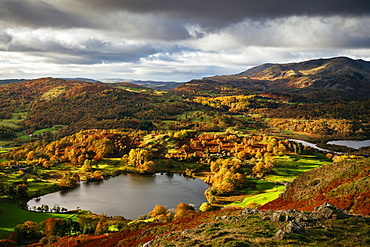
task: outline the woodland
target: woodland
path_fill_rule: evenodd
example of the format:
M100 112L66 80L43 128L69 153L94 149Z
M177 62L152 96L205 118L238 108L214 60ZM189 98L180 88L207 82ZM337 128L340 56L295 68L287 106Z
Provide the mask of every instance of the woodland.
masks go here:
M42 78L34 80L8 83L0 87L0 211L2 215L0 226L1 243L11 246L38 244L33 246L57 246L70 237L79 237L76 243L93 240L98 236L122 233L126 231L140 231L149 227L178 222L192 214L201 221L224 211L231 215L244 208L263 208L276 210L288 204L294 209L311 211L321 203L329 201L349 213L367 215L369 188L364 171L369 171L370 148L355 149L325 144L329 140L365 140L370 138L370 99L363 98L350 101L340 100L324 102L319 99L309 102L301 102L276 94L264 94L248 91L233 90L229 86L222 93L215 91L191 96L170 91L161 91L128 83L118 84L73 81L51 78ZM153 205L153 211L132 221L122 216L98 215L86 210L70 210L54 205L44 205L38 208L27 208L27 201L52 192L72 189L84 181L92 183L126 173L150 174L163 173L180 173L187 177L200 178L211 187L204 192L207 201L199 208L183 203L172 209L162 205ZM301 184L305 184L304 173L332 165L333 174L337 167L362 167L344 178L334 178L339 182L325 184L327 193L333 196L310 202L309 207L303 207L306 198L294 198L291 194L281 197L281 193L293 193L290 185L302 180ZM327 148L332 152L321 152L290 139L306 140ZM325 171L316 173L317 181L325 179ZM130 246L141 246L148 238L143 239ZM337 194L345 194L347 199L338 199ZM335 190L343 181L347 182L339 189ZM307 192L316 195L314 190Z

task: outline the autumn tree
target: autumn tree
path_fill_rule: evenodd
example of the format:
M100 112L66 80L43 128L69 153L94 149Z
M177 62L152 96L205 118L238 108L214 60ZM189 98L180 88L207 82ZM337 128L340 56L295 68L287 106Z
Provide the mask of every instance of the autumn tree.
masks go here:
M28 221L27 221L22 224L19 224L15 227L14 232L17 234L12 234L13 238L10 240L17 241L28 239L40 239L42 236L41 228L39 226L36 222Z
M203 212L212 210L212 204L209 202L206 202L202 203L199 209L199 210Z
M138 149L131 149L128 155L124 155L122 158L122 163L127 166L136 168L138 172L143 173L155 173L156 167L155 163L154 162L150 160L153 154L149 151L144 149L136 148Z
M218 194L233 193L238 189L242 188L247 181L245 176L241 170L241 166L239 161L235 160L227 159L217 159L211 166L214 171L214 175L211 177L210 181L212 185L211 190Z
M92 164L91 160L86 159L84 162L82 167L80 168L85 172L91 172L92 170Z
M80 181L80 176L79 178L78 174L71 172L67 172L67 174L66 172L61 180L60 179L59 186L62 188L72 188L78 185Z
M49 218L40 224L46 237L54 236L58 236L60 237L65 236L68 232L69 234L69 227L66 221L56 218Z
M275 138L273 138L268 142L267 147L267 151L269 152L273 152L274 148L277 147L278 143L277 139Z
M27 199L28 197L27 188L28 188L27 184L23 183L22 184L18 184L16 187L16 194L18 198Z
M155 173L156 171L156 164L152 161L145 161L144 164L143 164L136 168L138 168L139 169L139 173L149 173L147 174Z
M276 163L276 159L268 153L264 153L266 154L263 159L259 160L254 166L252 169L252 173L257 177L261 178L262 177L266 174L270 172L275 165Z
M181 218L185 216L191 212L194 212L195 210L196 209L192 206L188 204L184 203L181 203L177 205L176 210L175 219L177 219Z
M161 222L168 222L172 221L173 217L174 217L172 212L171 212L167 209L161 205L156 204L153 210L154 211L149 212L149 215L155 219Z

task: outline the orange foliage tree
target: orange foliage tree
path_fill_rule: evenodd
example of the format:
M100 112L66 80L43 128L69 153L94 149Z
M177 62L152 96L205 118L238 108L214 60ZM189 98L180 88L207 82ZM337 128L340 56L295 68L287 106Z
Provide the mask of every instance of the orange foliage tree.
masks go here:
M194 212L195 210L196 209L192 206L188 204L185 203L181 203L177 205L176 210L175 219L177 219L181 218L185 216L190 212Z

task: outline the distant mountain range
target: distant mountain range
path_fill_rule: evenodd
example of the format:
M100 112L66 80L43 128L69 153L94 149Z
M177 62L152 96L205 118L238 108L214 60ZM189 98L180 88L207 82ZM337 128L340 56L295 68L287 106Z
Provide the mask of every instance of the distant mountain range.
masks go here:
M335 58L311 60L297 63L279 64L275 64L269 63L254 67L236 75L228 75L203 78L202 80L193 80L178 87L170 91L189 95L208 95L213 93L218 94L231 95L237 93L284 93L302 96L308 100L317 99L326 100L368 98L370 95L370 62L362 60L355 60L345 57L337 57Z
M4 85L12 82L17 82L24 81L27 79L2 79L4 80L0 80L0 85Z
M145 81L129 79L114 78L110 78L98 80L87 78L78 77L76 78L58 78L63 80L72 81L95 82L114 83L128 82L134 84L151 88L161 90L169 90L174 88L182 84L184 82L176 82L154 81L150 81L152 80ZM29 79L2 79L4 80L0 80L0 85L9 84L7 83L25 81Z
M270 63L263 64L249 69L238 74L207 77L200 80L192 80L186 83L176 82L150 81L146 81L118 78L97 80L88 78L60 78L66 80L90 82L117 83L129 83L160 90L168 90L176 94L191 96L235 95L246 94L262 94L277 98L282 98L297 101L322 101L345 100L352 100L370 97L370 62L362 60L355 60L345 57L334 57L336 58L310 60L297 63L278 64ZM16 81L25 81L25 79L10 79L6 80L0 80L0 85Z
M127 79L114 78L112 79L102 79L99 81L106 83L115 83L128 82L134 84L151 88L161 90L169 90L174 88L184 83L182 82L172 82L158 81L154 81L150 80L146 81L139 80Z

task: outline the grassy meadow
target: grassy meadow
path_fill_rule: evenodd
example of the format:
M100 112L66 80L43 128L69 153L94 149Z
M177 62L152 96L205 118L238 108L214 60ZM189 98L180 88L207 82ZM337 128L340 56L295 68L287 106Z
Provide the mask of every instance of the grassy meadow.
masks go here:
M7 238L10 232L13 231L15 226L23 223L27 221L41 222L49 218L54 218L67 219L69 218L73 220L78 220L75 214L63 214L47 213L43 213L31 212L23 210L17 205L7 202L3 199L0 199L0 239Z

